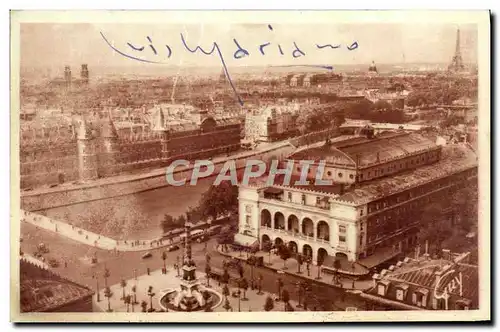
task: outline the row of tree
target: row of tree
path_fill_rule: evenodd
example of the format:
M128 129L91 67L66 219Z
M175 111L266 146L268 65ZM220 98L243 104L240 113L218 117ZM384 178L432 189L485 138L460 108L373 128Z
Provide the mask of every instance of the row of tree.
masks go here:
M222 217L229 216L232 221L237 213L238 209L238 187L233 185L228 181L224 181L217 185L211 185L209 189L202 195L197 207L190 207L186 213L181 215L176 218L168 214L166 214L160 223L161 231L165 233L173 229L184 227L186 220L194 224L202 220L206 221L210 220L214 221Z
M431 252L439 254L445 244L450 250L459 251L465 251L471 249L466 247L470 244L464 241L464 237L469 233L477 231L478 225L478 198L477 185L467 183L465 187L448 196L443 196L441 201L435 201L431 204L426 206L421 212L420 219L421 221L419 233L419 239L421 243L427 241ZM452 223L445 221L447 216L451 216ZM444 211L448 213L446 216Z

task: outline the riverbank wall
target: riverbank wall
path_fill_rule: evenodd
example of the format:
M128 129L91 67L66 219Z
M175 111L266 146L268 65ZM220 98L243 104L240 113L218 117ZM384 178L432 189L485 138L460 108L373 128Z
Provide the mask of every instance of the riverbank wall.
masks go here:
M32 191L25 191L21 192L21 209L34 212L54 208L66 206L92 201L100 200L133 194L169 186L166 180L166 168L162 168L142 174L135 174L112 177L100 179L90 182L78 184L68 184L53 188L42 188ZM226 161L234 160L237 168L238 169L244 168L247 160L252 159L258 159L267 162L273 159L281 159L285 157L295 150L295 146L288 142L283 142L275 144L252 151L248 151L231 156L215 158L211 161L215 164L215 170L213 174L217 175ZM187 167L177 167L174 172L174 179L190 178L193 170L193 162Z

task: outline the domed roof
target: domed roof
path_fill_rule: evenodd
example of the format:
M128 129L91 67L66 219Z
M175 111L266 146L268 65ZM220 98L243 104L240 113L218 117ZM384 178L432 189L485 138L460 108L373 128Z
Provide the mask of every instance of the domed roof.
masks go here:
M373 72L378 72L377 68L373 60L372 63L369 67L368 71Z

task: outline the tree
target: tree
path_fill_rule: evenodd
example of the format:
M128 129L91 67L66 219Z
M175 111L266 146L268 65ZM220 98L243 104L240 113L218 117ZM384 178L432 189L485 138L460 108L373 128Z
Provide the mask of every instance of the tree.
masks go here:
M451 225L442 220L443 216L442 214L443 208L439 203L433 203L426 206L421 210L420 214L420 218L419 240L423 242L428 241L432 245L436 246L436 251L440 251L441 243L447 238L451 235L452 231Z
M217 185L213 185L203 194L199 204L200 214L202 218L215 220L222 216L224 216L236 210L238 206L238 187L232 184L228 181L224 181Z
M163 272L165 273L167 272L166 265L167 253L164 251L163 250L161 257L163 261Z
M228 311L232 308L228 299L226 295L225 302L225 303L223 307L226 311Z
M111 312L113 311L110 306L110 298L112 297L112 293L109 287L105 287L104 294L104 295L107 299L108 303L108 307L107 312Z
M284 284L281 278L279 276L277 280L278 281L276 281L278 289L278 296L280 300L281 298L281 290Z
M263 294L262 291L262 286L263 278L262 274L259 274L258 279L258 290L257 294L259 295Z
M207 282L207 287L210 287L210 282L209 284L211 272L211 268L209 264L206 264L205 269L206 276Z
M378 110L392 110L392 105L388 102L385 100L377 100L373 105L373 109Z
M283 301L284 305L284 310L287 311L287 304L288 304L290 300L290 295L289 293L285 288L282 292L281 300Z
M133 300L133 304L138 304L136 295L137 289L138 288L134 285L133 287L132 285L132 291L134 294Z
M175 223L175 218L168 214L165 214L163 219L161 220L160 225L163 234L167 233L173 227Z
M230 276L227 269L225 268L223 272L223 274L221 278L221 280L226 286L228 285L230 280Z
M303 264L303 258L302 254L298 253L297 253L295 257L295 258L297 262L297 269L298 267L297 273L300 274L302 273L300 269L302 264Z
M335 258L333 265L334 269L334 273L335 283L338 283L338 271L341 267L341 263L339 259L337 258Z
M184 214L180 214L175 220L175 223L177 227L184 227L187 221L188 220Z
M278 248L278 253L280 257L283 261L284 262L283 267L283 269L287 269L286 264L286 260L290 258L291 256L291 252L287 245L280 245Z
M110 276L110 272L109 269L105 268L104 275L103 275L105 283L105 287L107 287L108 286L107 281Z
M243 296L242 300L245 300L243 301L249 300L246 297L246 291L248 290L249 284L246 278L242 278L239 286L242 290L243 288Z
M141 303L142 312L147 312L147 302L143 300Z
M274 309L274 303L273 299L269 296L267 296L265 302L264 306L264 310L268 312Z
M202 294L203 298L205 302L205 307L204 311L206 312L210 312L212 311L211 307L211 303L209 301L211 296L209 292L208 291L204 291Z
M321 266L323 263L323 257L319 257L321 256L319 254L317 260L317 265L318 273L316 278L317 280L321 279Z
M269 257L268 255L269 261L269 265L271 265L271 252L273 248L273 246L271 242L269 241L264 241L262 245L262 249L263 251L268 253Z
M237 268L238 270L238 271L240 278L243 278L244 274L244 269L241 263L239 263Z
M297 307L299 308L302 307L301 303L301 299L303 298L305 291L305 286L303 282L299 281L296 285L298 297L298 303Z
M121 279L120 284L120 285L122 288L122 295L121 299L124 300L125 298L125 288L127 285L126 281L123 279Z
M129 311L129 306L131 303L131 297L130 295L126 295L124 299L124 303L126 304L126 309L128 313Z
M223 251L228 251L227 245L230 244L232 244L234 241L234 237L235 233L231 231L225 231L227 232L222 231L217 238L217 243L222 246Z
M230 291L227 284L225 284L222 290L222 294L226 297L227 300L227 296L231 295L230 294Z
M150 307L149 311L152 312L154 311L153 306L152 298L156 295L155 294L153 291L153 287L151 286L148 287L148 292L147 294L150 299Z

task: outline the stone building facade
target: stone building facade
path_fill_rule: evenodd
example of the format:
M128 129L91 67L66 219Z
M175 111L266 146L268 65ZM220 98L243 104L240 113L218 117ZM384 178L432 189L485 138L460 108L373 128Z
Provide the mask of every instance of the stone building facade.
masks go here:
M267 176L239 189L239 239L243 242L259 241L261 245L268 240L276 244L285 242L296 251L312 258L313 262L321 261L327 269L332 257L358 262L369 269L416 245L419 220L418 216L423 206L452 193L458 188L477 183L477 155L465 145L440 147L416 133L386 133L378 136L359 136L315 148L309 148L295 153L289 158L294 162L292 180L288 185L283 181L284 177L277 176L273 184L267 185ZM304 159L311 162L307 177L310 184L304 185L295 183L301 175ZM325 161L321 179L334 181L332 185L315 185L314 181L318 170L319 161Z
M21 135L20 154L21 189L32 188L43 185L55 185L67 182L84 181L120 174L141 169L162 167L168 165L172 160L181 158L185 159L208 158L214 155L236 150L240 148L241 125L237 120L220 124L212 117L207 115L202 118L195 129L183 131L171 131L167 126L163 112L159 110L155 116L154 122L149 128L132 131L128 134L118 133L110 116L100 121L91 122L81 118L66 128L44 129L26 136Z

